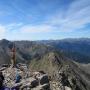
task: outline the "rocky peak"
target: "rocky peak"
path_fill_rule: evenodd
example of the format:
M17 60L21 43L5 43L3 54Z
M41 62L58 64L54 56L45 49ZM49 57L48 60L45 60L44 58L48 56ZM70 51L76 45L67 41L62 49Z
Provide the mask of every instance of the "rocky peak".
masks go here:
M5 39L2 39L0 42L0 43L4 44L4 45L9 43L9 41Z

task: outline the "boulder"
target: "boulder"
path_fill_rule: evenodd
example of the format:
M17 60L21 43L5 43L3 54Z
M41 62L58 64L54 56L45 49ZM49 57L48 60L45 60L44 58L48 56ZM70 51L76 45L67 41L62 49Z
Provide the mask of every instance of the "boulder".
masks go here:
M44 84L40 86L41 90L50 90L50 85L51 84L47 83L45 84Z
M49 83L49 79L47 74L45 74L39 77L38 78L40 82L41 85L48 83Z
M24 85L23 84L20 88L20 90L31 90L30 86Z
M65 90L73 90L69 87L65 86Z
M38 80L34 79L36 80L31 81L31 86L29 87L33 88L39 85L39 84Z
M40 74L47 74L43 71L39 71Z
M0 67L9 67L9 65L8 64L4 64Z
M22 85L22 83L16 83L15 85L11 87L12 90L17 89L18 90Z
M6 69L8 67L2 67L1 69L0 67L0 71L2 71Z
M48 83L46 84L40 85L36 87L31 89L32 90L50 90L50 84ZM29 88L29 90L30 90L30 89Z

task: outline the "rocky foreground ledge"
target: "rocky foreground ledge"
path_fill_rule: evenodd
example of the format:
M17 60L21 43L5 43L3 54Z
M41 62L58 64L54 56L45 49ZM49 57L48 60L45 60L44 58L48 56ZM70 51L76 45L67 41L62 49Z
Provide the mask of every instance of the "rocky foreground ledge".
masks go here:
M5 78L4 83L4 85L11 88L14 87L19 87L20 90L50 90L50 83L49 76L45 73L42 71L37 72L35 71L29 71L26 65L24 64L18 64L18 67L13 67L9 66L9 68L7 65L3 65L0 70L1 71L2 71ZM19 82L17 83L15 83L16 74L18 73L21 77L21 78Z

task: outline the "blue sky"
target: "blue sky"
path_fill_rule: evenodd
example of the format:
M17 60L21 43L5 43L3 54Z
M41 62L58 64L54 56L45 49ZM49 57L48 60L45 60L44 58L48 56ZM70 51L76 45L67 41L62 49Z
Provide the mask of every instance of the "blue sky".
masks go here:
M71 38L79 38L83 37L90 38L90 0L0 0L0 39L7 38L5 39L14 40L41 40L54 39Z

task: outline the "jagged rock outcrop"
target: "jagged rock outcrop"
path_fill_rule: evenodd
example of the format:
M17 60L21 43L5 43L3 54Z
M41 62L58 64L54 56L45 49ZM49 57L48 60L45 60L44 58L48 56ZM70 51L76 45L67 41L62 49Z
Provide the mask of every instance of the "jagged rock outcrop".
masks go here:
M18 65L20 66L16 65L19 67L8 67L0 70L2 71L5 78L4 83L5 86L12 88L16 88L20 90L50 90L50 85L48 75L43 73L38 72L38 74L37 74L34 72L30 72L25 64L24 65L22 64ZM17 74L21 76L20 80L16 83L16 76Z

